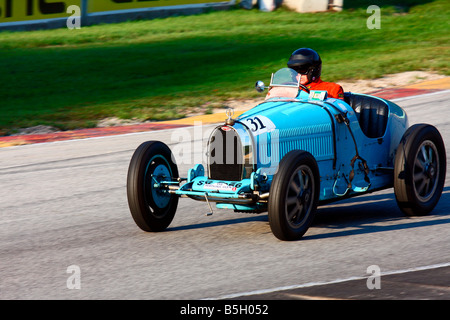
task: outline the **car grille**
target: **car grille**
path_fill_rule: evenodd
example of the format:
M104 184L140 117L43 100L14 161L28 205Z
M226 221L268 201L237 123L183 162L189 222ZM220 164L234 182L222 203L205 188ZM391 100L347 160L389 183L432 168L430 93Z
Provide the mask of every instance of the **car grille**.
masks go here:
M208 156L209 178L216 180L238 181L242 180L243 176L244 160L242 152L242 143L236 130L228 126L224 126L215 128L210 138L208 145Z

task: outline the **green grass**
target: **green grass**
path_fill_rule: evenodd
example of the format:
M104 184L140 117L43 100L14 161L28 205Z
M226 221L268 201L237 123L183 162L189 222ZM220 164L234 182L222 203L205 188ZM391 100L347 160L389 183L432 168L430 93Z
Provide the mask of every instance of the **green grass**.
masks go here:
M65 129L95 126L98 120L106 117L137 118L144 120L161 120L183 117L190 109L207 104L220 106L226 99L254 97L258 95L252 87L256 80L268 81L271 72L285 66L291 52L300 47L312 47L320 53L323 61L323 79L330 81L353 79L375 78L387 74L415 70L431 70L449 75L449 22L450 2L441 0L413 6L417 1L405 1L407 11L389 6L382 9L381 30L370 30L365 26L368 15L363 6L337 13L300 14L283 9L268 13L236 9L193 16L187 16L86 27L76 30L63 29L26 32L0 32L0 113L0 134L7 134L18 128L43 124Z

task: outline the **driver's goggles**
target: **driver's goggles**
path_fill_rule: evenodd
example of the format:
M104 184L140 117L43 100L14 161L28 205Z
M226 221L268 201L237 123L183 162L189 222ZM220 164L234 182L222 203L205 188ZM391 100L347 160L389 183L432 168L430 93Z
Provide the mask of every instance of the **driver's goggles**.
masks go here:
M309 68L300 68L295 70L297 71L297 72L302 75L307 75L309 70Z

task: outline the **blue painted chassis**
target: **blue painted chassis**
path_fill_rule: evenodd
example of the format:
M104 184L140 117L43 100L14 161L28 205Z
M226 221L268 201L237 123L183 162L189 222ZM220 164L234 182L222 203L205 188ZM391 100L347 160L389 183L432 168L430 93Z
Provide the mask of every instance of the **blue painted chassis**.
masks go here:
M246 132L250 138L250 143L254 148L254 169L250 176L240 181L229 181L209 179L202 164L198 164L189 170L185 183L177 188L173 188L171 192L181 196L186 196L196 200L206 200L216 202L216 207L247 211L266 211L271 182L282 158L289 151L298 149L310 152L316 159L320 174L320 203L329 202L361 194L391 187L393 183L393 171L396 148L408 126L407 116L402 108L390 101L375 97L385 102L388 107L388 118L384 136L369 139L362 131L355 112L345 101L338 99L311 100L309 95L302 91L295 99L269 99L236 118L233 125L227 125L240 132ZM360 160L355 162L354 178L349 189L349 176L352 169L350 164L357 148L361 157L365 159L369 170L368 175L370 183L365 180L364 169ZM256 117L268 119L272 126L271 131L255 134L251 125ZM348 125L339 120L339 115L344 115L348 120ZM162 181L161 185L178 184L170 181ZM214 185L221 188L214 189Z

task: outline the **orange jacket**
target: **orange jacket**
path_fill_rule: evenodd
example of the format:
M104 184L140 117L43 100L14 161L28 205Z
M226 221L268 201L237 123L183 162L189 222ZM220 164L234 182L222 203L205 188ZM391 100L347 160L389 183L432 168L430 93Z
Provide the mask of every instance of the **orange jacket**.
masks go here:
M330 82L326 82L322 81L319 77L319 79L308 84L306 87L311 90L323 90L328 92L328 96L329 98L333 98L344 99L344 93L343 88L339 85L335 83Z

